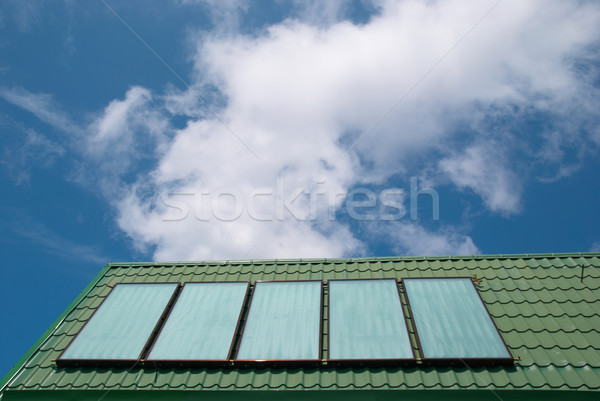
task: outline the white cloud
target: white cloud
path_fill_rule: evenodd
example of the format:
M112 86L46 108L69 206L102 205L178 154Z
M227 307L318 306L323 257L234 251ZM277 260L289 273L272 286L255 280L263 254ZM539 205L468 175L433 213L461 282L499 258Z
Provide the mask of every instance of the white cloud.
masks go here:
M375 17L368 25L356 26L344 21L324 30L291 21L271 27L268 35L258 38L237 36L203 42L199 52L198 75L210 78L224 90L230 101L229 110L237 116L268 123L274 130L308 120L331 129L330 135L339 140L342 132L363 133L413 86L485 13L494 2L454 2L432 3L410 1L388 4L380 17ZM578 85L565 59L594 37L589 32L597 32L598 10L579 10L564 3L549 7L537 2L526 3L503 2L426 77L359 145L357 150L362 157L377 164L379 174L402 167L405 154L429 148L452 130L457 121L469 120L475 102L501 102L544 106L557 105L574 94ZM563 18L566 13L578 17L578 27Z
M326 136L303 137L301 131L292 132L284 138L277 138L257 127L247 125L244 139L261 155L259 160L219 121L198 121L180 131L151 177L148 190L134 190L120 206L119 226L139 242L157 245L155 257L163 260L187 257L196 259L241 257L248 252L248 257L281 257L338 256L361 246L344 226L334 223L325 228L310 221L301 221L310 217L310 200L302 196L290 206L294 214L283 209L281 222L276 211L278 198L290 199L299 187L309 193L315 181L314 177L322 177L330 191L343 192L351 178L350 159L336 159L338 149ZM197 204L203 192L215 199L215 194L228 189L234 190L245 210L235 221L220 221L213 214L214 208L206 211L208 222L200 221L195 216L205 214ZM187 204L186 208L192 212L183 221L167 222L169 211L154 198L144 199L144 193L187 194L197 202ZM257 188L272 194L257 197L255 205L250 196ZM272 221L260 221L252 217L252 209L255 216L266 216Z
M508 215L519 212L521 208L520 202L523 184L521 179L512 171L508 162L502 153L498 151L496 143L480 143L467 148L461 153L440 161L440 169L461 189L469 188L481 197L486 205L490 210Z
M112 199L117 191L123 188L125 175L137 171L137 164L144 160L153 160L165 150L166 143L171 133L171 129L165 111L157 108L153 101L152 93L147 89L139 87L132 87L127 92L124 99L118 99L111 101L101 114L87 128L87 136L85 140L85 155L92 170L87 174L100 175L101 189Z
M0 96L7 101L32 113L42 121L66 133L78 133L79 129L62 109L58 107L52 96L44 93L32 93L21 87L15 87L11 88L3 87L0 90Z
M87 149L90 154L100 157L104 156L108 153L121 153L130 151L133 143L135 131L139 126L146 130L149 136L161 136L164 128L160 119L156 118L148 104L151 99L151 94L149 90L139 87L131 87L123 100L114 100L105 108L104 112L91 126L92 133L87 139Z
M600 35L600 9L590 3L504 1L490 11L495 2L447 1L443 2L391 1L382 5L381 13L362 26L345 21L322 26L288 19L258 36L216 34L198 39L193 90L210 86L218 88L228 102L217 111L228 127L212 116L193 122L178 132L156 168L119 205L121 228L140 244L156 246L155 258L222 258L239 257L340 256L363 246L340 221L322 226L288 216L283 222L262 222L243 216L231 222L216 221L202 222L192 216L177 222L163 222L172 211L148 193L194 194L196 201L203 191L213 193L231 187L244 197L259 187L276 193L278 181L290 188L310 189L317 177L325 177L331 192L344 193L359 182L382 183L391 175L416 173L409 163L416 158L429 169L438 166L458 188L468 188L478 194L490 210L507 215L520 211L523 183L509 162L512 149L500 128L481 126L482 114L491 109L501 112L497 119L511 119L511 107L567 113L564 103L577 96L581 83L569 60L578 57ZM401 244L396 251L420 254L443 253L474 253L478 251L471 238L449 228L432 233L415 224L400 223L394 234ZM193 116L194 97L178 94L174 108ZM459 145L455 141L458 127L473 127L475 142ZM297 206L302 216L309 214L309 202L301 201ZM349 146L370 128L368 135L344 157ZM188 200L187 210L198 208Z
M386 226L389 241L395 241L393 248L398 254L405 255L472 255L480 253L479 249L475 245L471 237L468 236L451 229L441 229L436 232L429 231L423 227L415 223L398 222L398 224Z
M336 224L317 228L309 222L292 218L286 213L283 220L278 220L276 214L272 215L265 209L253 215L271 217L268 221L261 221L252 217L245 206L239 215L231 213L231 209L226 209L221 213L212 208L204 209L199 201L199 196L191 187L188 192L183 189L166 202L177 210L169 210L164 203L158 202L152 207L133 192L119 203L119 226L134 238L139 249L145 250L148 245L157 247L154 256L154 260L193 260L216 259L271 258L302 258L330 256L339 256L350 253L362 254L364 247L346 227ZM223 218L238 216L230 221L219 220L216 216ZM214 215L211 210L217 211Z

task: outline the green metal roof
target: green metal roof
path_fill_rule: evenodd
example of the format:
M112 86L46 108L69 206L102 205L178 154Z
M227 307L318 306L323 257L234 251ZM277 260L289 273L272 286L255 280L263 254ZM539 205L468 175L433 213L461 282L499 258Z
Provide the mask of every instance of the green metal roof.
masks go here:
M176 390L206 395L233 391L255 392L265 390L290 390L289 395L301 390L328 390L330 395L349 393L340 390L370 390L381 399L397 393L384 390L411 390L413 394L438 394L430 390L456 390L453 394L465 397L463 390L484 390L494 395L520 389L520 395L536 394L551 399L550 390L584 390L573 394L586 398L600 390L600 253L465 256L241 261L182 263L115 263L107 265L7 377L8 381L2 393L2 400L36 395L66 394L59 390L77 391L78 396L103 394L111 390L164 390L176 397ZM513 355L522 358L512 367L478 367L335 368L186 369L159 369L57 368L54 361L110 291L111 284L136 282L240 281L273 280L324 280L337 279L470 276L475 274L481 279L478 290ZM110 400L118 392L111 392Z

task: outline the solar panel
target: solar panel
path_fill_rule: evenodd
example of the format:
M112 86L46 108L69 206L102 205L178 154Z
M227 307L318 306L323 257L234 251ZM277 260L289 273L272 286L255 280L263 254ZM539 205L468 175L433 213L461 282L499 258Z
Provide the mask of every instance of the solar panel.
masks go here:
M318 281L290 281L288 282L257 282L255 288L236 359L245 361L290 360L296 361L305 360L320 360L320 332L322 300L322 283Z
M400 299L396 279L372 279L368 280L329 280L329 322L329 339L328 356L329 360L414 359L412 348Z
M175 283L154 284L117 284L59 358L61 360L110 360L133 361L138 359L156 325L179 284Z
M148 360L173 360L224 361L228 358L249 284L248 282L224 282L220 283L186 283L183 288L147 359Z
M510 354L470 278L438 278L416 279L410 278L403 281L424 359L493 359L497 358L512 359Z

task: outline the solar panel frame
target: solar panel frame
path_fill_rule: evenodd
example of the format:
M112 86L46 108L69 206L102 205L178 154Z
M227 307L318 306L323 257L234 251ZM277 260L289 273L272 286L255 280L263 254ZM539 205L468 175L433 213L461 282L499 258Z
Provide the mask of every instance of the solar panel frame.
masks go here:
M379 280L393 280L395 283L404 322L412 355L412 358L368 358L346 359L331 359L329 354L331 349L330 345L331 331L330 325L331 319L331 293L330 288L328 288L327 299L328 315L327 324L327 359L328 365L341 367L346 366L357 366L362 365L375 366L388 366L411 365L416 363L416 357L414 348L412 343L407 316L405 312L398 279L394 278L368 278L364 279L336 279L328 280L328 284L335 281L356 281Z
M147 353L150 344L165 320L165 316L169 313L182 288L181 284L177 282L130 283L126 282L124 283L118 283L112 286L109 292L96 309L65 348L64 348L56 359L57 367L118 367L130 368L138 364L143 365L143 358ZM72 344L84 330L103 305L118 286L131 285L154 285L157 284L167 284L175 286L169 300L165 306L153 329L149 335L137 358L135 359L104 359L74 358L64 359L63 356Z
M210 284L225 283L245 283L247 284L242 304L230 345L226 359L222 360L200 359L174 359L170 360L158 359L144 359L144 366L151 366L168 368L175 367L227 367L231 365L232 359L232 353L236 338L238 335L242 318L244 314L244 310L248 300L248 295L251 284L249 281L193 281L183 283L177 297L173 302L170 309L164 318L160 328L154 337L149 347L147 354L149 356L173 310L186 284L191 284L198 283L202 284L206 283Z
M413 320L414 335L421 355L421 360L423 364L430 365L443 366L447 365L452 366L464 366L468 367L502 365L507 366L514 365L515 360L511 352L487 307L477 288L473 282L472 276L449 276L447 277L419 277L403 278L400 280L406 295L407 306L411 317ZM419 336L419 332L415 321L415 317L410 302L410 298L406 289L405 280L431 280L450 279L468 279L477 295L480 302L488 317L492 323L509 357L504 358L482 357L466 357L444 358L428 358L424 355L422 343Z
M248 307L244 319L245 317L239 336L239 341L233 355L233 361L236 366L243 367L261 367L265 366L280 367L319 367L322 361L321 357L322 353L323 325L324 293L324 286L322 280L256 280L248 303ZM254 296L256 292L256 285L262 283L278 283L280 282L316 282L320 283L319 333L318 336L319 341L318 348L318 357L315 359L237 359L250 313Z

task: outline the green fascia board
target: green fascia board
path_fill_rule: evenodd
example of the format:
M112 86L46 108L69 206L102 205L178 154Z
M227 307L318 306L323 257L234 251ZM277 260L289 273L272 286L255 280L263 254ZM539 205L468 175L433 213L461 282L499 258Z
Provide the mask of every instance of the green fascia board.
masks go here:
M493 390L339 390L317 391L191 391L106 390L102 391L96 390L39 390L17 391L9 390L0 396L1 401L25 400L36 401L97 401L101 399L105 401L179 401L191 401L195 400L210 401L237 401L241 400L250 401L295 401L299 400L354 401L375 400L379 401L406 400L429 401L496 401L500 400L523 401L563 401L567 398L571 401L596 401L598 396L597 392L583 391L565 391L523 390L519 391Z
M6 374L0 381L0 399L2 396L2 392L11 378L15 376L22 367L26 364L29 359L47 339L48 339L63 320L88 294L111 267L111 263L107 263L104 267L80 293L48 328L29 349Z

